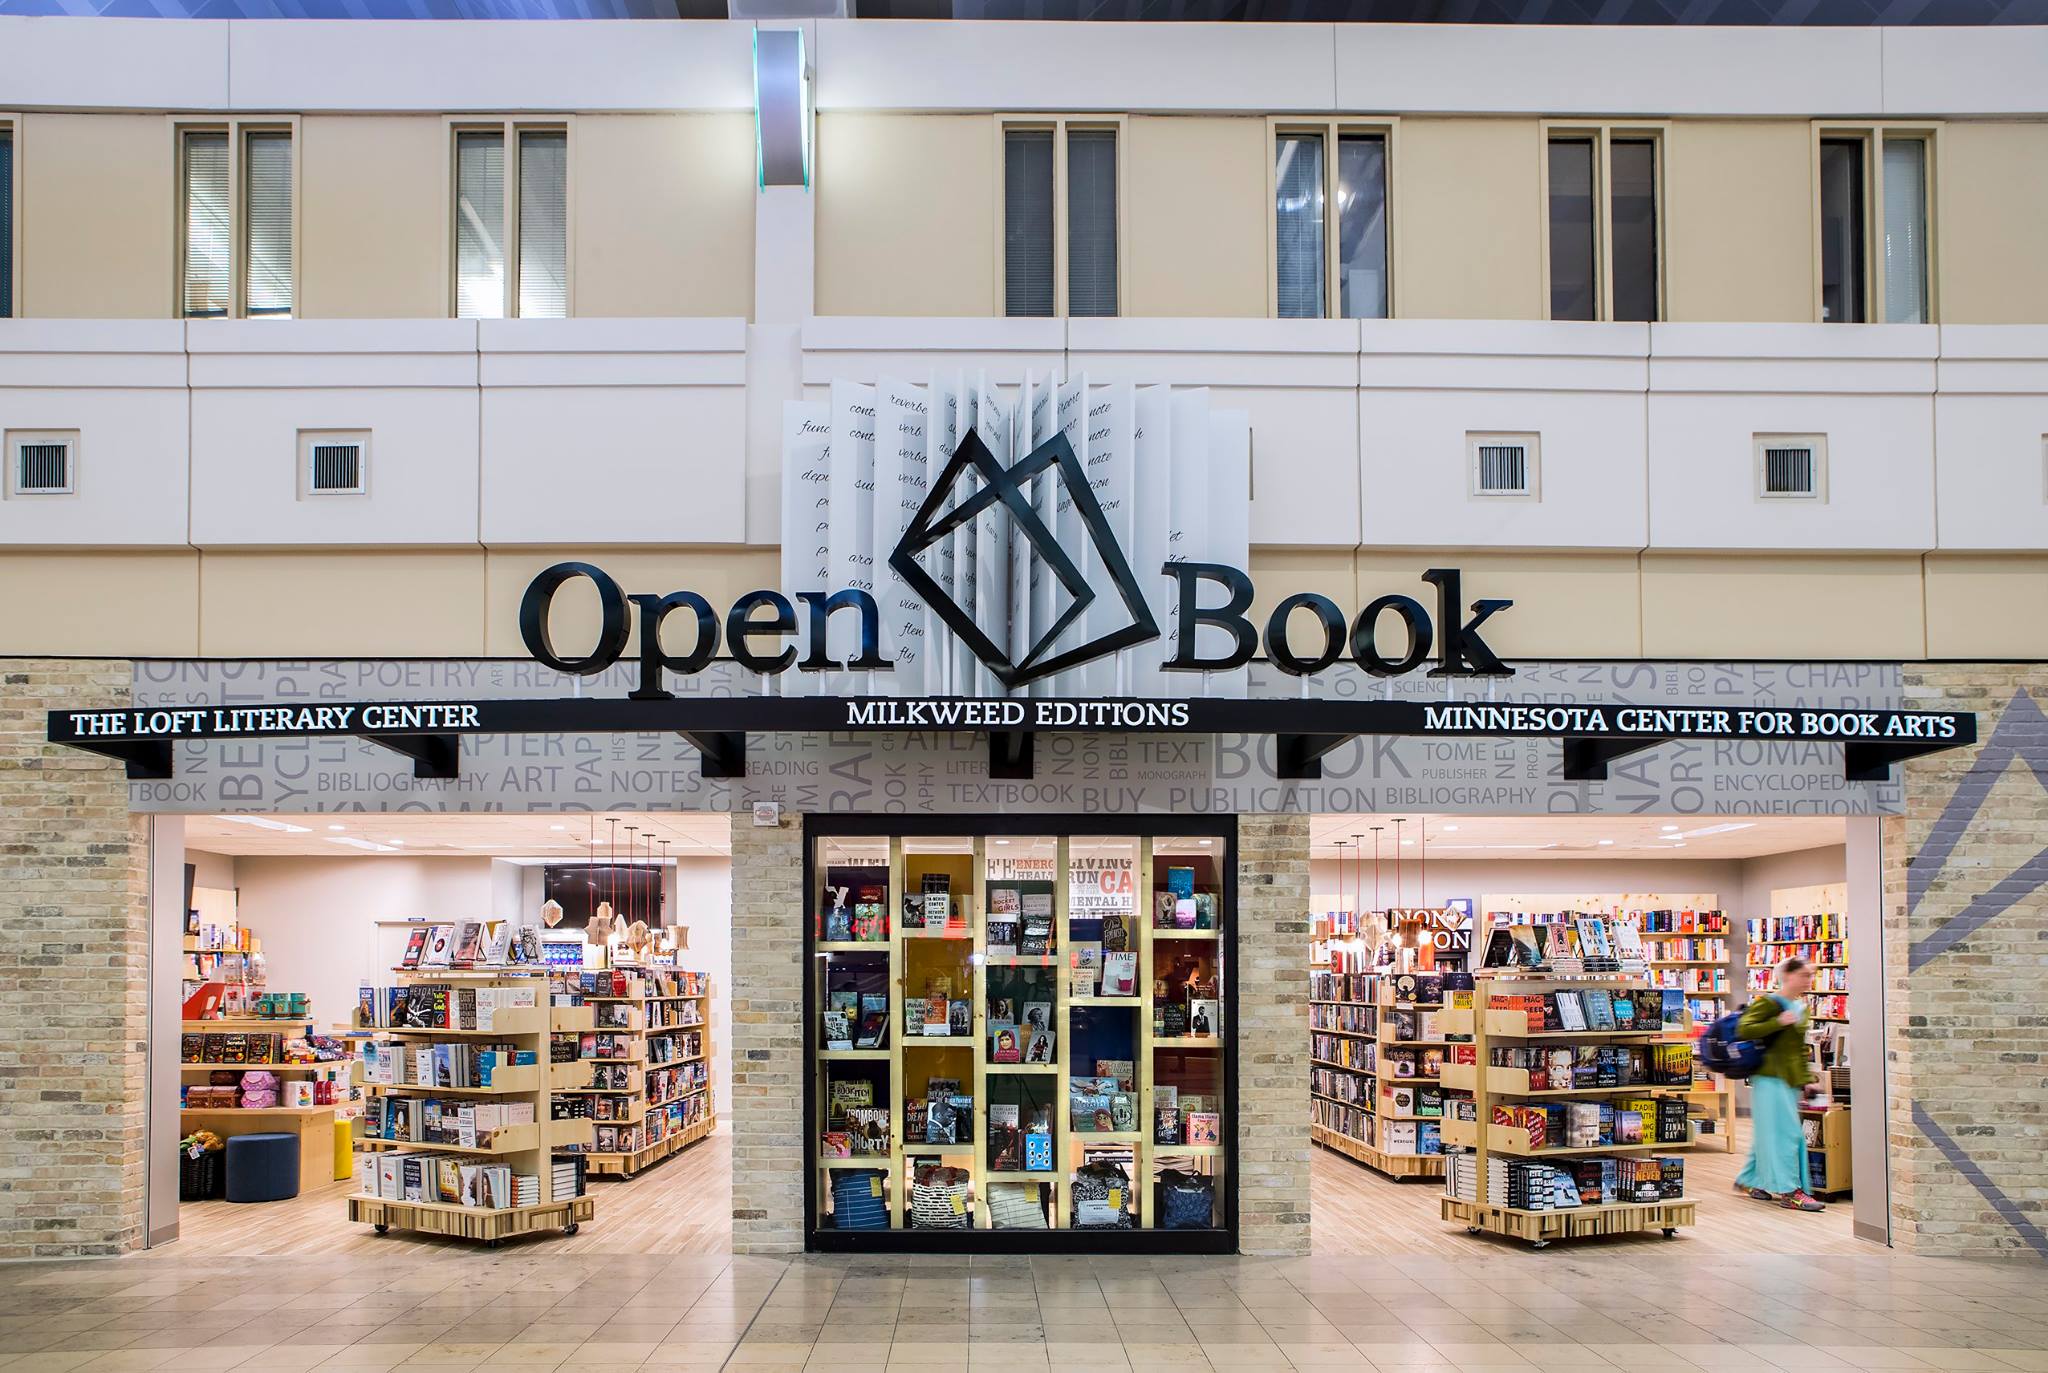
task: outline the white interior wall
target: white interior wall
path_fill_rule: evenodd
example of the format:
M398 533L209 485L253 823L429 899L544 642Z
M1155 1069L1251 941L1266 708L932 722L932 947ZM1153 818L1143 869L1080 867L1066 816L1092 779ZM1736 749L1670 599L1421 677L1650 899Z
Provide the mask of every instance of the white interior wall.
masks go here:
M196 850L186 849L184 861L195 869L195 886L214 889L231 890L236 887L236 860L231 856Z

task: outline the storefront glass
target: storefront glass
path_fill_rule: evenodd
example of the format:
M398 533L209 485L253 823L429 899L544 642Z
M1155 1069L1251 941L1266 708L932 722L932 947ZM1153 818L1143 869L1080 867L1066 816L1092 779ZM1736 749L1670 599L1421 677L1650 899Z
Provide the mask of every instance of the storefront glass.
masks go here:
M1069 821L1036 833L995 822L953 834L889 833L888 822L817 822L810 833L807 1010L811 1241L816 1248L1075 1248L1107 1241L1155 1251L1234 1248L1230 1121L1232 834L1227 826L1193 834L1102 833Z

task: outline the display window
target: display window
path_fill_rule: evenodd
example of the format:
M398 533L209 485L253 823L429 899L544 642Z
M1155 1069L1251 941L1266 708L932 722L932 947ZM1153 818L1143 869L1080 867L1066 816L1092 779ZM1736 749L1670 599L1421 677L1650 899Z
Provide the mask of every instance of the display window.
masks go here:
M1161 821L999 820L922 833L912 820L818 818L807 831L806 1004L809 1240L814 1248L1071 1249L1113 1244L1151 1252L1227 1252L1235 1248L1231 951L1234 946L1234 825L1164 831Z

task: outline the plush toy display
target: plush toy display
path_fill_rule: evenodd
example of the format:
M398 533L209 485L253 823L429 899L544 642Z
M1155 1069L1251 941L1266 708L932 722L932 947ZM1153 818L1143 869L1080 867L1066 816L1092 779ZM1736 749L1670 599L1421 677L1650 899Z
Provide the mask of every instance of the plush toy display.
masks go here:
M273 1072L257 1070L244 1073L241 1083L241 1106L245 1109L273 1108L279 1105L281 1086L279 1077Z

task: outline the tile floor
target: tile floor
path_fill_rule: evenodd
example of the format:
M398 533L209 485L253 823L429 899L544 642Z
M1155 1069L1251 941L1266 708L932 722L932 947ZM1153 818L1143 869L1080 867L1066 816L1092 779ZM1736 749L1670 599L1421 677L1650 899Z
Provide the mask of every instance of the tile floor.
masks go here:
M1332 1369L1490 1373L1494 1370L2026 1370L2048 1373L2048 1288L2042 1267L1910 1258L1877 1250L1866 1256L1716 1256L1671 1245L1530 1250L1497 1247L1455 1258L1415 1256L1132 1260L1089 1258L888 1260L561 1253L540 1242L497 1252L415 1241L365 1254L281 1258L178 1257L174 1246L128 1259L0 1266L0 1373L142 1373L237 1369L245 1373L444 1373L664 1369L915 1370Z

